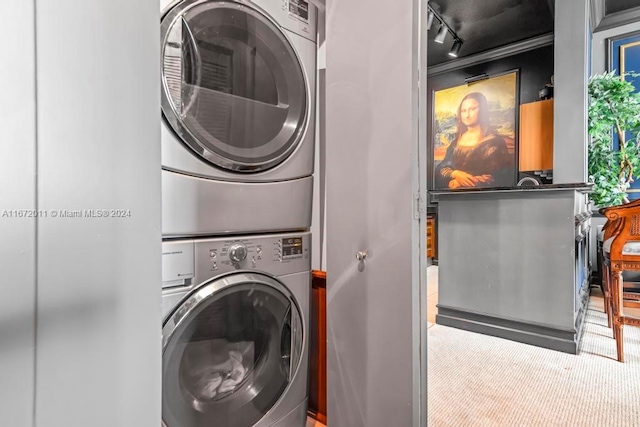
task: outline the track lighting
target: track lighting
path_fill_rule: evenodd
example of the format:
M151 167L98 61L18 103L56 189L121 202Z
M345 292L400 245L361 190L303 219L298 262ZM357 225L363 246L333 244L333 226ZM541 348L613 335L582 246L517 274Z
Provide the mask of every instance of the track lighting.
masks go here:
M434 20L435 15L434 14L432 11L429 11L427 21L427 30L430 30L432 26L432 24Z
M459 40L455 40L455 41L449 53L449 56L456 58L457 58L459 52L462 45L462 42Z
M448 30L446 25L442 24L441 25L439 30L434 40L436 43L443 44L447 34Z
M436 19L439 21L440 25L438 32L434 40L435 43L443 44L445 40L448 32L453 38L454 42L449 53L450 57L457 58L463 43L463 41L456 33L432 7L428 4L427 30L431 29L434 19Z

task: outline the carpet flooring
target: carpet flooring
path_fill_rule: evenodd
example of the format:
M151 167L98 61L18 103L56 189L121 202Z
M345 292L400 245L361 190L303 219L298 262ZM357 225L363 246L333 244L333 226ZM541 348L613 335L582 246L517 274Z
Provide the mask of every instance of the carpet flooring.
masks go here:
M640 327L625 326L625 364L617 362L615 344L605 316L597 299L592 298L588 312L580 352L577 356L439 325L428 328L428 414L429 426L550 426L602 427L609 426L623 427L640 426Z

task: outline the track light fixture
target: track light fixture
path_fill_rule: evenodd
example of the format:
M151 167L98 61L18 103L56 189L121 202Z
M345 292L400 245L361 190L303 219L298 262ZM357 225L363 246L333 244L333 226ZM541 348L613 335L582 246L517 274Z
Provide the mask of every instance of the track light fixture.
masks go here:
M431 11L429 11L427 19L427 30L430 30L435 16L433 12Z
M462 42L459 40L455 40L455 41L449 53L449 56L456 58L457 58L459 52L462 45Z
M441 25L437 34L434 40L436 43L443 44L446 37L448 31L446 25L442 24Z
M457 58L463 43L463 41L444 20L428 3L427 31L431 29L435 17L440 22L440 26L437 34L434 40L436 43L443 44L446 38L447 34L449 32L454 40L454 42L451 49L449 53L449 56Z

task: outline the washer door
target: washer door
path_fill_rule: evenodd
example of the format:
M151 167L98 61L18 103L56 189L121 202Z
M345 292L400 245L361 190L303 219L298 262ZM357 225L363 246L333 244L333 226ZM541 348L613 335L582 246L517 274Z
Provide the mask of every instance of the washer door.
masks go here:
M284 161L295 149L302 137L307 120L308 102L306 82L300 62L288 39L274 22L256 9L241 3L206 0L187 0L178 4L165 15L161 23L162 47L162 108L164 116L175 133L202 158L212 164L228 170L240 172L258 172L272 167Z
M163 327L163 396L162 411L163 423L169 427L199 426L244 427L253 425L265 416L284 393L297 370L302 354L303 335L301 315L294 298L285 286L271 277L257 273L232 273L203 285L187 296L166 321Z

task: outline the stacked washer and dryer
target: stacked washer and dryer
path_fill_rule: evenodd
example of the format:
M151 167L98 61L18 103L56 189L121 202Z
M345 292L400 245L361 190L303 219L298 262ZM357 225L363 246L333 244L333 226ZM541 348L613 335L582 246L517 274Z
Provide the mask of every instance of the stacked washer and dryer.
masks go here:
M163 239L162 328L163 376L162 420L166 427L193 427L303 426L306 422L311 253L311 220L315 127L316 9L304 0L194 0L170 1L161 1L162 73L162 225Z

